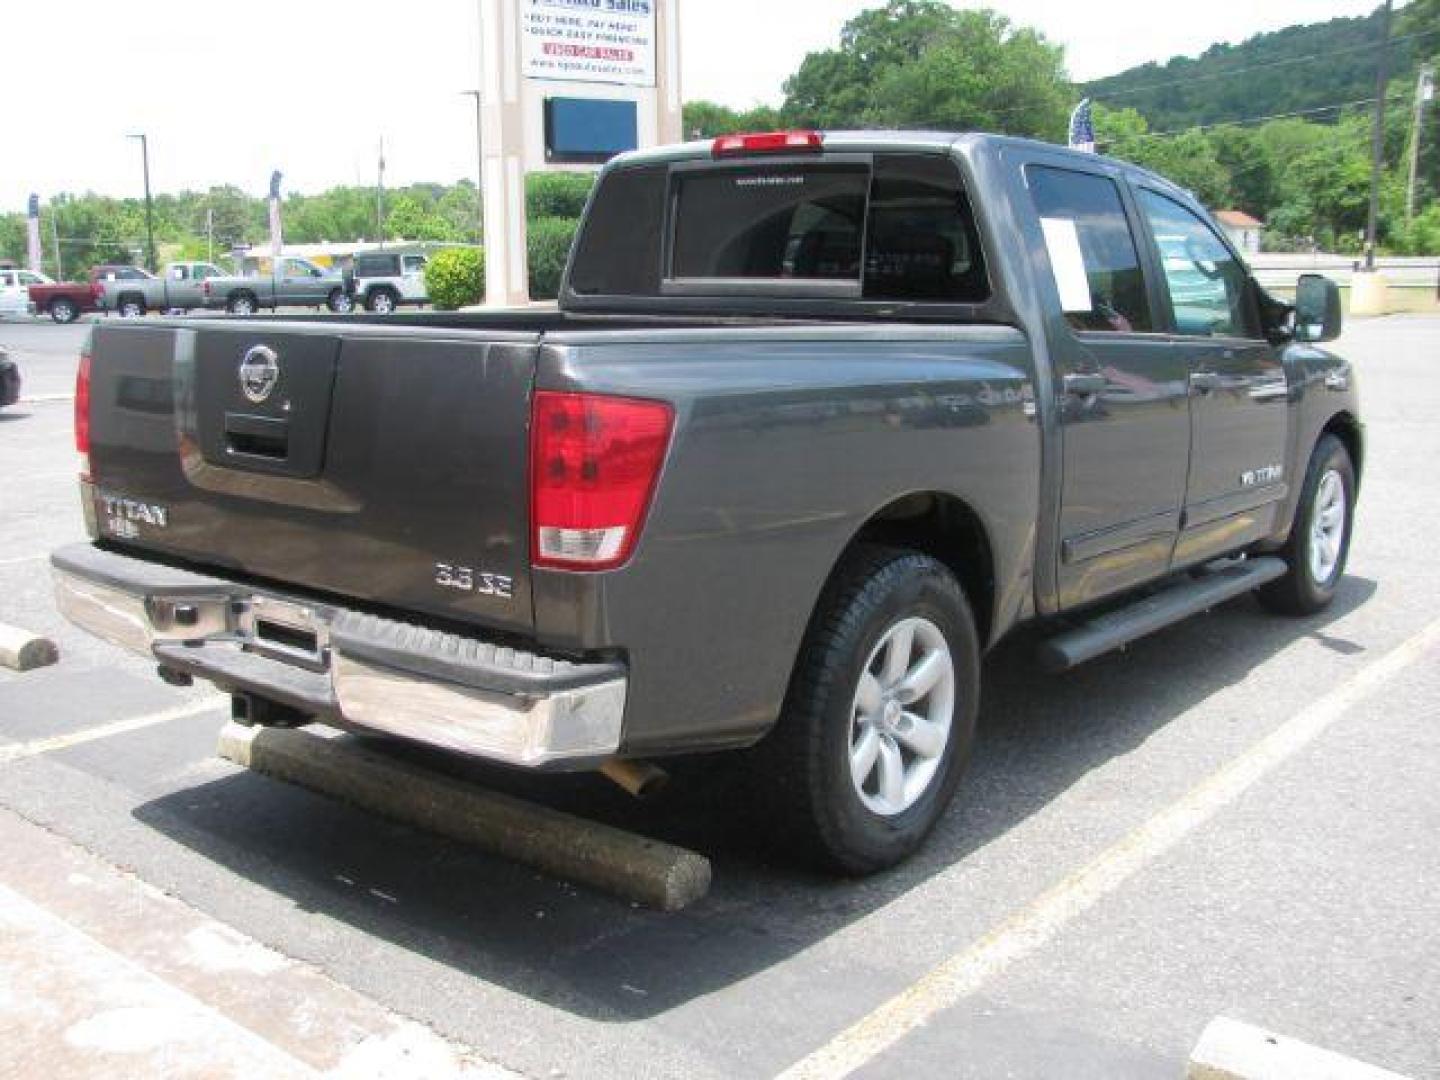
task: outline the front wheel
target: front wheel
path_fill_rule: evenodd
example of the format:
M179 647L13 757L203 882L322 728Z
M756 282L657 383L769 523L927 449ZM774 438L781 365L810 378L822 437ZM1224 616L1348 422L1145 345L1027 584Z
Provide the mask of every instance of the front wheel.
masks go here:
M77 320L80 314L79 306L73 301L67 298L61 297L52 301L49 307L49 314L54 322L62 324L72 323Z
M387 289L381 289L373 292L368 299L367 306L371 312L379 314L392 314L396 309L397 303L395 294Z
M343 290L338 288L331 291L327 300L327 306L330 311L336 313L348 313L354 310L353 298Z
M1321 611L1331 604L1347 564L1356 491L1356 479L1353 462L1343 442L1328 433L1317 442L1308 466L1290 536L1279 554L1289 566L1286 574L1258 590L1259 599L1269 609L1285 614L1306 615Z
M777 729L756 749L758 777L776 823L800 854L826 868L852 874L871 873L899 863L917 849L949 805L971 750L979 699L979 644L970 609L955 576L937 559L895 548L861 547L838 570L812 620Z

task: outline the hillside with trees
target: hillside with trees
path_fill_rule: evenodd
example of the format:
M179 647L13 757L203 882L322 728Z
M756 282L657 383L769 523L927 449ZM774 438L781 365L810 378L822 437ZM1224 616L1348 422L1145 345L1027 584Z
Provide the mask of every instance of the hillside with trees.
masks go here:
M1254 36L1238 44L1216 43L1196 57L1175 57L1165 62L1145 64L1080 86L1080 92L1115 107L1134 107L1156 131L1212 124L1240 116L1298 114L1321 116L1334 113L1336 104L1374 99L1376 77L1376 47L1381 31L1381 8L1367 16L1296 26ZM1411 89L1421 62L1440 51L1440 11L1435 3L1413 3L1397 11L1392 28L1391 62L1392 92Z

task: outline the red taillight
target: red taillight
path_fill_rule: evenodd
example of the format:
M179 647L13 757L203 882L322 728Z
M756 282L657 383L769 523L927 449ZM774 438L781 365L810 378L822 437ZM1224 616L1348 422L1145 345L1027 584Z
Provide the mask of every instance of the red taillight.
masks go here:
M823 138L820 132L811 130L727 135L717 138L712 145L712 154L717 157L741 154L792 152L820 152L823 148Z
M76 379L74 402L74 428L76 449L81 456L81 476L88 479L90 474L90 409L91 387L91 357L87 351L80 356Z
M207 279L202 282L201 289L203 295L209 297L212 292L211 282Z
M673 416L671 406L658 402L600 395L538 391L533 401L531 443L532 560L535 566L576 570L607 570L623 565L635 548L670 439Z

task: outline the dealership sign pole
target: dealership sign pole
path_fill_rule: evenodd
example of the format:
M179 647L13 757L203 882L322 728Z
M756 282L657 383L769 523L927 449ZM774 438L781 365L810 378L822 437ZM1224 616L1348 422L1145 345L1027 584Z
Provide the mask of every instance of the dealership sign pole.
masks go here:
M678 48L678 0L478 0L481 32L481 142L487 306L517 306L528 302L525 187L526 173L550 170L591 171L618 152L680 140L681 108Z

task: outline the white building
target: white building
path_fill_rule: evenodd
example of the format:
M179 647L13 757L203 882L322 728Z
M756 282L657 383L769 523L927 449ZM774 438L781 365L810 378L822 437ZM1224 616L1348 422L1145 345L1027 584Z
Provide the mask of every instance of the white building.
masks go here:
M1261 251L1264 224L1243 211L1230 209L1217 211L1214 216L1230 240L1243 255L1252 255Z

